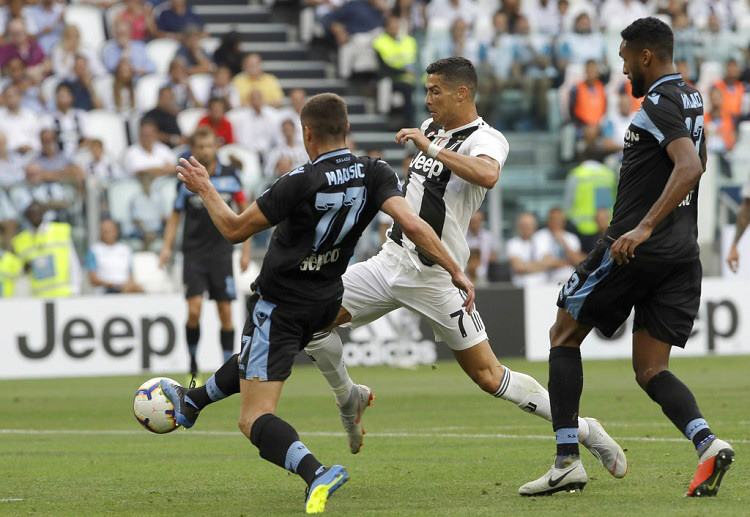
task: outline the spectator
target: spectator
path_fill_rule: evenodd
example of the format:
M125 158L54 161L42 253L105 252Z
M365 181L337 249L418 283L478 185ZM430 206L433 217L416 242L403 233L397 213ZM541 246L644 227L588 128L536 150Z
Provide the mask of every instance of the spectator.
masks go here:
M588 159L570 171L567 176L564 197L565 213L575 228L576 233L580 236L591 235L597 232L595 217L597 209L604 208L611 211L613 207L617 186L617 176L614 171L602 164Z
M241 104L239 94L237 90L231 83L232 77L230 69L226 66L222 65L217 67L214 73L214 80L209 93L209 99L214 98L221 98L226 102L228 109L238 108Z
M71 88L73 96L73 108L80 109L86 111L94 109L102 109L103 103L93 86L93 84L87 58L82 55L76 56L73 68L73 78L63 82Z
M684 2L689 18L695 21L697 27L704 27L712 24L711 17L716 18L716 23L723 29L732 30L736 21L735 17L737 13L736 9L740 2L735 2L723 0L693 0Z
M702 59L706 61L712 61L725 62L731 59L739 61L743 59L742 53L736 42L735 34L722 25L720 19L717 15L713 14L708 17L708 24L707 29L701 32Z
M599 32L593 32L591 19L589 15L585 12L578 15L575 20L574 32L562 34L557 68L562 72L569 63L583 64L590 60L595 61L598 66L602 68L606 68L606 48L604 40L602 36Z
M179 110L175 103L174 98L173 90L166 86L162 86L159 91L158 102L156 107L145 113L144 118L153 122L156 126L158 130L158 140L172 148L187 143L187 139L183 137L177 122L177 116Z
M187 68L183 59L177 57L169 64L169 70L168 81L162 87L171 89L173 94L174 102L180 112L188 107L200 107L200 103L196 99L189 84Z
M103 219L99 224L100 241L93 244L86 254L85 263L90 283L98 294L136 293L143 292L142 287L135 282L132 272L132 251L127 245L119 241L119 230L116 223L111 219Z
M726 64L724 79L717 81L712 88L719 91L721 98L721 103L722 114L726 114L735 119L741 115L743 98L745 91L744 85L740 80L740 70L738 62L733 59L729 59Z
M470 250L476 250L475 266L472 270L476 276L473 277L483 282L487 282L487 276L490 263L495 262L496 258L496 248L493 235L491 231L484 227L485 217L483 212L479 210L471 217L466 238Z
M559 12L557 0L527 0L523 6L523 14L527 19L533 33L553 37L557 36L560 32L561 26L561 17Z
M239 74L233 79L232 84L238 91L242 105L246 106L250 105L250 93L253 91L259 91L264 103L276 108L282 105L284 98L284 94L275 75L263 72L261 56L256 53L249 53L242 61L243 72Z
M31 34L35 36L36 41L41 48L45 55L49 55L60 39L62 34L64 25L63 14L64 9L62 5L55 0L41 0L39 4L29 6L28 13L28 17L36 28L35 32L30 31Z
M158 192L152 189L153 178L149 176L143 176L141 180L142 191L133 198L130 209L131 211L131 217L137 230L136 236L142 240L142 250L150 250L155 240L163 235L165 218L162 208L163 204Z
M330 32L338 46L345 44L353 34L368 33L385 25L384 14L387 8L384 0L351 0L324 17L321 22Z
M27 178L31 183L46 182L52 182L56 183L65 182L71 183L81 188L86 175L83 170L73 162L70 156L63 152L57 133L52 129L41 129L39 137L41 144L41 151L28 165L26 171Z
M441 22L451 26L459 19L469 26L473 25L479 14L476 4L474 0L433 0L427 4L426 15L428 21L440 20Z
M21 58L17 57L13 57L7 63L4 71L7 81L3 81L4 86L12 85L17 87L21 96L20 106L28 109L36 113L38 113L44 110L43 102L37 82L27 73L27 68Z
M5 188L24 180L23 164L20 156L12 152L8 152L7 145L7 140L4 134L0 132L0 255L2 255L2 248L9 249L10 239L18 232L18 215L13 204L5 191Z
M264 104L261 92L253 89L250 93L250 106L242 109L242 117L237 118L238 126L233 128L236 142L256 152L264 160L269 151L280 141L280 128L278 111L272 107Z
M84 112L73 107L73 93L71 87L65 82L58 84L56 91L56 110L48 116L45 124L47 128L52 129L56 135L60 149L69 157L73 157L83 140L86 132Z
M585 80L579 82L573 86L570 92L569 106L571 119L579 129L579 134L583 135L588 145L592 145L599 133L599 127L607 111L607 100L604 85L601 80L598 65L594 60L588 60L585 67Z
M282 108L279 112L280 120L290 119L294 122L296 130L296 137L299 143L303 143L302 127L301 125L300 118L301 110L307 98L305 90L301 88L295 88L289 92L289 106Z
M489 40L483 43L479 49L480 66L478 70L479 75L477 108L480 114L493 125L499 115L500 97L504 88L511 87L511 74L513 63L513 38L509 31L508 18L505 12L497 11L493 17L493 33Z
M171 175L175 173L176 159L170 148L158 140L158 126L152 121L145 118L140 122L139 143L131 145L126 151L123 162L126 172L131 176L152 176Z
M709 104L710 108L705 112L705 126L707 151L717 154L719 161L720 171L725 176L731 176L730 154L736 142L736 131L735 120L730 111L724 107L727 97L722 95L720 88L712 88L709 93Z
M44 218L45 208L37 202L31 202L25 210L25 215L32 227L13 238L13 252L24 264L29 271L33 296L42 298L65 297L80 293L81 279L80 264L71 237L71 227L68 223L45 222Z
M386 21L385 32L372 41L380 64L380 73L382 77L389 77L392 81L394 91L401 93L404 99L404 104L402 109L405 119L404 127L412 127L414 123L414 116L413 97L416 81L417 43L415 39L407 34L400 34L401 20L394 16L389 16Z
M23 159L18 153L8 149L8 141L4 133L0 131L0 190L11 186L24 180Z
M605 238L608 227L611 220L612 211L605 208L598 208L595 214L595 221L597 229L596 233L584 236L579 236L583 253L588 254L594 249L598 240Z
M617 34L623 29L637 19L647 17L651 15L648 8L639 0L605 0L601 7L599 19L602 21L602 29L610 33Z
M401 19L402 26L402 30L408 33L417 33L422 34L427 24L426 19L426 2L423 0L396 0L391 13Z
M200 73L211 73L215 67L214 63L206 55L201 46L202 33L198 27L193 25L188 25L182 32L181 45L176 54L176 58L181 58L185 63L187 67L187 71L189 75Z
M507 243L507 253L511 270L511 282L518 287L522 287L537 284L545 283L547 279L547 272L552 265L549 256L545 257L533 238L537 227L537 221L535 216L527 211L519 215L516 221L516 227L518 235L510 239Z
M133 68L127 58L122 58L115 69L113 83L111 93L111 97L103 99L103 103L106 109L115 111L127 115L135 109L135 98Z
M685 81L692 86L695 87L695 78L691 70L692 70L689 64L686 60L674 60L676 72L680 74Z
M617 111L608 113L603 122L601 133L602 137L601 148L604 153L608 154L617 153L619 162L622 158L622 153L624 146L625 137L633 117L632 104L632 96L623 92L618 95Z
M31 33L36 33L36 28L33 23L33 19L30 18L29 13L30 6L28 1L24 0L5 0L4 5L0 6L0 41L2 41L2 37L7 35L9 21L15 19L19 19L23 21L27 29Z
M156 33L156 27L153 20L143 0L124 0L125 9L118 14L116 22L123 21L130 27L130 39L137 41L146 41L151 35Z
M29 75L33 78L35 82L40 82L50 69L49 62L40 46L29 36L22 20L17 18L11 20L8 24L6 36L6 44L0 46L0 67L4 67L12 57L19 57L27 68Z
M92 75L96 76L106 72L105 71L96 54L85 46L81 45L79 28L74 25L66 25L63 30L61 40L54 48L51 55L52 70L53 74L64 80L69 80L75 78L75 70L74 72L75 60L80 56L86 59Z
M698 70L698 60L701 54L701 37L699 32L692 24L690 19L684 11L679 11L673 19L674 48L673 57L674 62L685 61L690 69L694 70Z
M464 57L475 62L479 59L479 45L471 34L469 25L463 19L459 17L452 24L449 38L441 37L432 40L428 43L426 43L423 58L427 63L435 61L445 56L457 56Z
M86 166L86 177L95 178L104 182L115 179L126 177L125 173L119 163L114 160L104 152L103 142L97 138L89 139L89 150L92 157Z
M537 231L534 235L533 240L548 264L547 280L551 283L566 283L574 271L574 266L578 265L585 257L581 250L581 242L576 235L565 230L565 214L561 208L555 207L548 212L547 226Z
M15 85L9 85L5 87L3 95L4 107L0 109L0 131L6 135L8 148L12 151L22 155L39 150L39 135L41 124L38 116L30 110L21 106L21 98L20 91Z
M19 258L4 249L0 247L0 298L10 298L14 296L15 284L16 280L23 275L23 264Z
M233 31L224 35L218 48L214 51L213 60L217 66L229 68L233 77L242 71L242 63L244 55L240 48L241 40L239 33Z
M147 54L145 45L142 41L130 40L130 27L127 22L120 20L114 23L115 38L106 42L102 50L102 56L103 64L110 73L114 73L122 60L127 60L132 67L133 73L136 77L155 72L155 66Z
M211 128L217 136L219 146L234 143L233 127L231 123L226 117L227 106L226 101L222 98L211 98L208 103L208 113L198 122L198 126L207 126Z
M201 29L203 26L203 20L188 7L186 0L169 0L170 6L161 12L156 20L156 24L158 37L166 38L179 39L182 32L188 25L194 25Z
M281 127L284 141L272 149L269 153L265 165L264 172L267 178L273 177L277 167L277 162L283 157L289 158L291 165L286 169L288 171L303 165L309 161L304 145L300 144L297 138L297 133L302 131L297 128L292 120L287 119L282 122Z

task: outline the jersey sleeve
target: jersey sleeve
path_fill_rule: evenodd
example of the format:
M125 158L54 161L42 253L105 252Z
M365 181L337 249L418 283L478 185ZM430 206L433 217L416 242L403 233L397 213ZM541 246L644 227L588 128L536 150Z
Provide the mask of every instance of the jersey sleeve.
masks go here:
M390 166L384 160L376 159L374 163L375 178L370 188L372 200L379 209L385 201L392 197L403 197L403 193L396 174Z
M488 131L480 130L471 135L468 145L468 155L474 157L485 155L497 161L502 169L509 152L509 145L506 139L500 132L494 131Z
M642 105L643 114L646 116L641 119L644 129L652 134L662 148L666 147L670 143L679 138L685 137L690 138L690 134L687 127L681 110L676 103L663 95L656 93L652 93L644 98Z
M274 182L256 201L259 208L264 215L272 225L276 225L288 217L297 207L300 203L301 198L305 195L306 187L304 168L299 168L284 175Z
M750 175L749 175L747 180L744 185L742 189L742 198L745 199L750 199Z

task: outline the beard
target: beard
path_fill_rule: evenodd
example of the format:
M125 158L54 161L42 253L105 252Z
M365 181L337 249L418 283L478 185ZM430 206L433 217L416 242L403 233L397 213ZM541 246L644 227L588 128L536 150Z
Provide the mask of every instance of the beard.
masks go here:
M638 77L634 75L631 81L631 86L632 96L635 98L639 98L643 97L646 93L645 88L645 82L643 77Z

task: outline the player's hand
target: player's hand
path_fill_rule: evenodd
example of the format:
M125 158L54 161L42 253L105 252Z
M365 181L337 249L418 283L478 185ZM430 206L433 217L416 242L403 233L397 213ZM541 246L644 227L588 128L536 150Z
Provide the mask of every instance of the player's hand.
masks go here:
M471 314L474 306L475 294L474 286L464 272L459 270L459 271L452 275L452 283L458 288L466 293L466 298L462 305L468 314Z
M184 183L188 190L197 194L200 189L206 186L206 184L210 184L210 177L205 167L192 155L189 161L184 158L180 158L177 168L177 176L180 181Z
M727 262L731 271L735 273L737 272L739 264L739 253L736 245L732 245L727 258Z
M395 141L401 145L405 145L407 142L412 141L419 151L426 152L431 142L418 128L403 128L395 135Z
M249 253L244 253L241 255L240 262L240 267L242 272L245 272L248 268L251 262L251 257Z
M171 250L168 248L163 248L160 254L159 263L159 267L163 269L169 261L171 256Z
M653 230L647 227L639 225L634 229L624 234L614 242L610 250L611 258L619 265L628 264L630 259L635 258L635 248L649 238Z

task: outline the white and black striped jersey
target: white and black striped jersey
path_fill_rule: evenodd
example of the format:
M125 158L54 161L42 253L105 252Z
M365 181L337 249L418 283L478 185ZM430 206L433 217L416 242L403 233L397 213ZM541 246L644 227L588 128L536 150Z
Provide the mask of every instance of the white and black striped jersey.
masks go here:
M440 161L420 152L410 163L408 177L404 186L405 197L410 206L433 228L455 261L464 269L469 257L469 249L466 238L470 218L480 207L484 199L487 189L470 183L456 175ZM420 128L424 135L441 147L468 156L488 155L503 166L508 155L509 147L507 139L479 117L469 124L447 131L433 123L432 119L426 120ZM415 245L403 235L401 227L395 221L387 236L394 242L414 252ZM421 263L431 266L435 264L418 252Z

